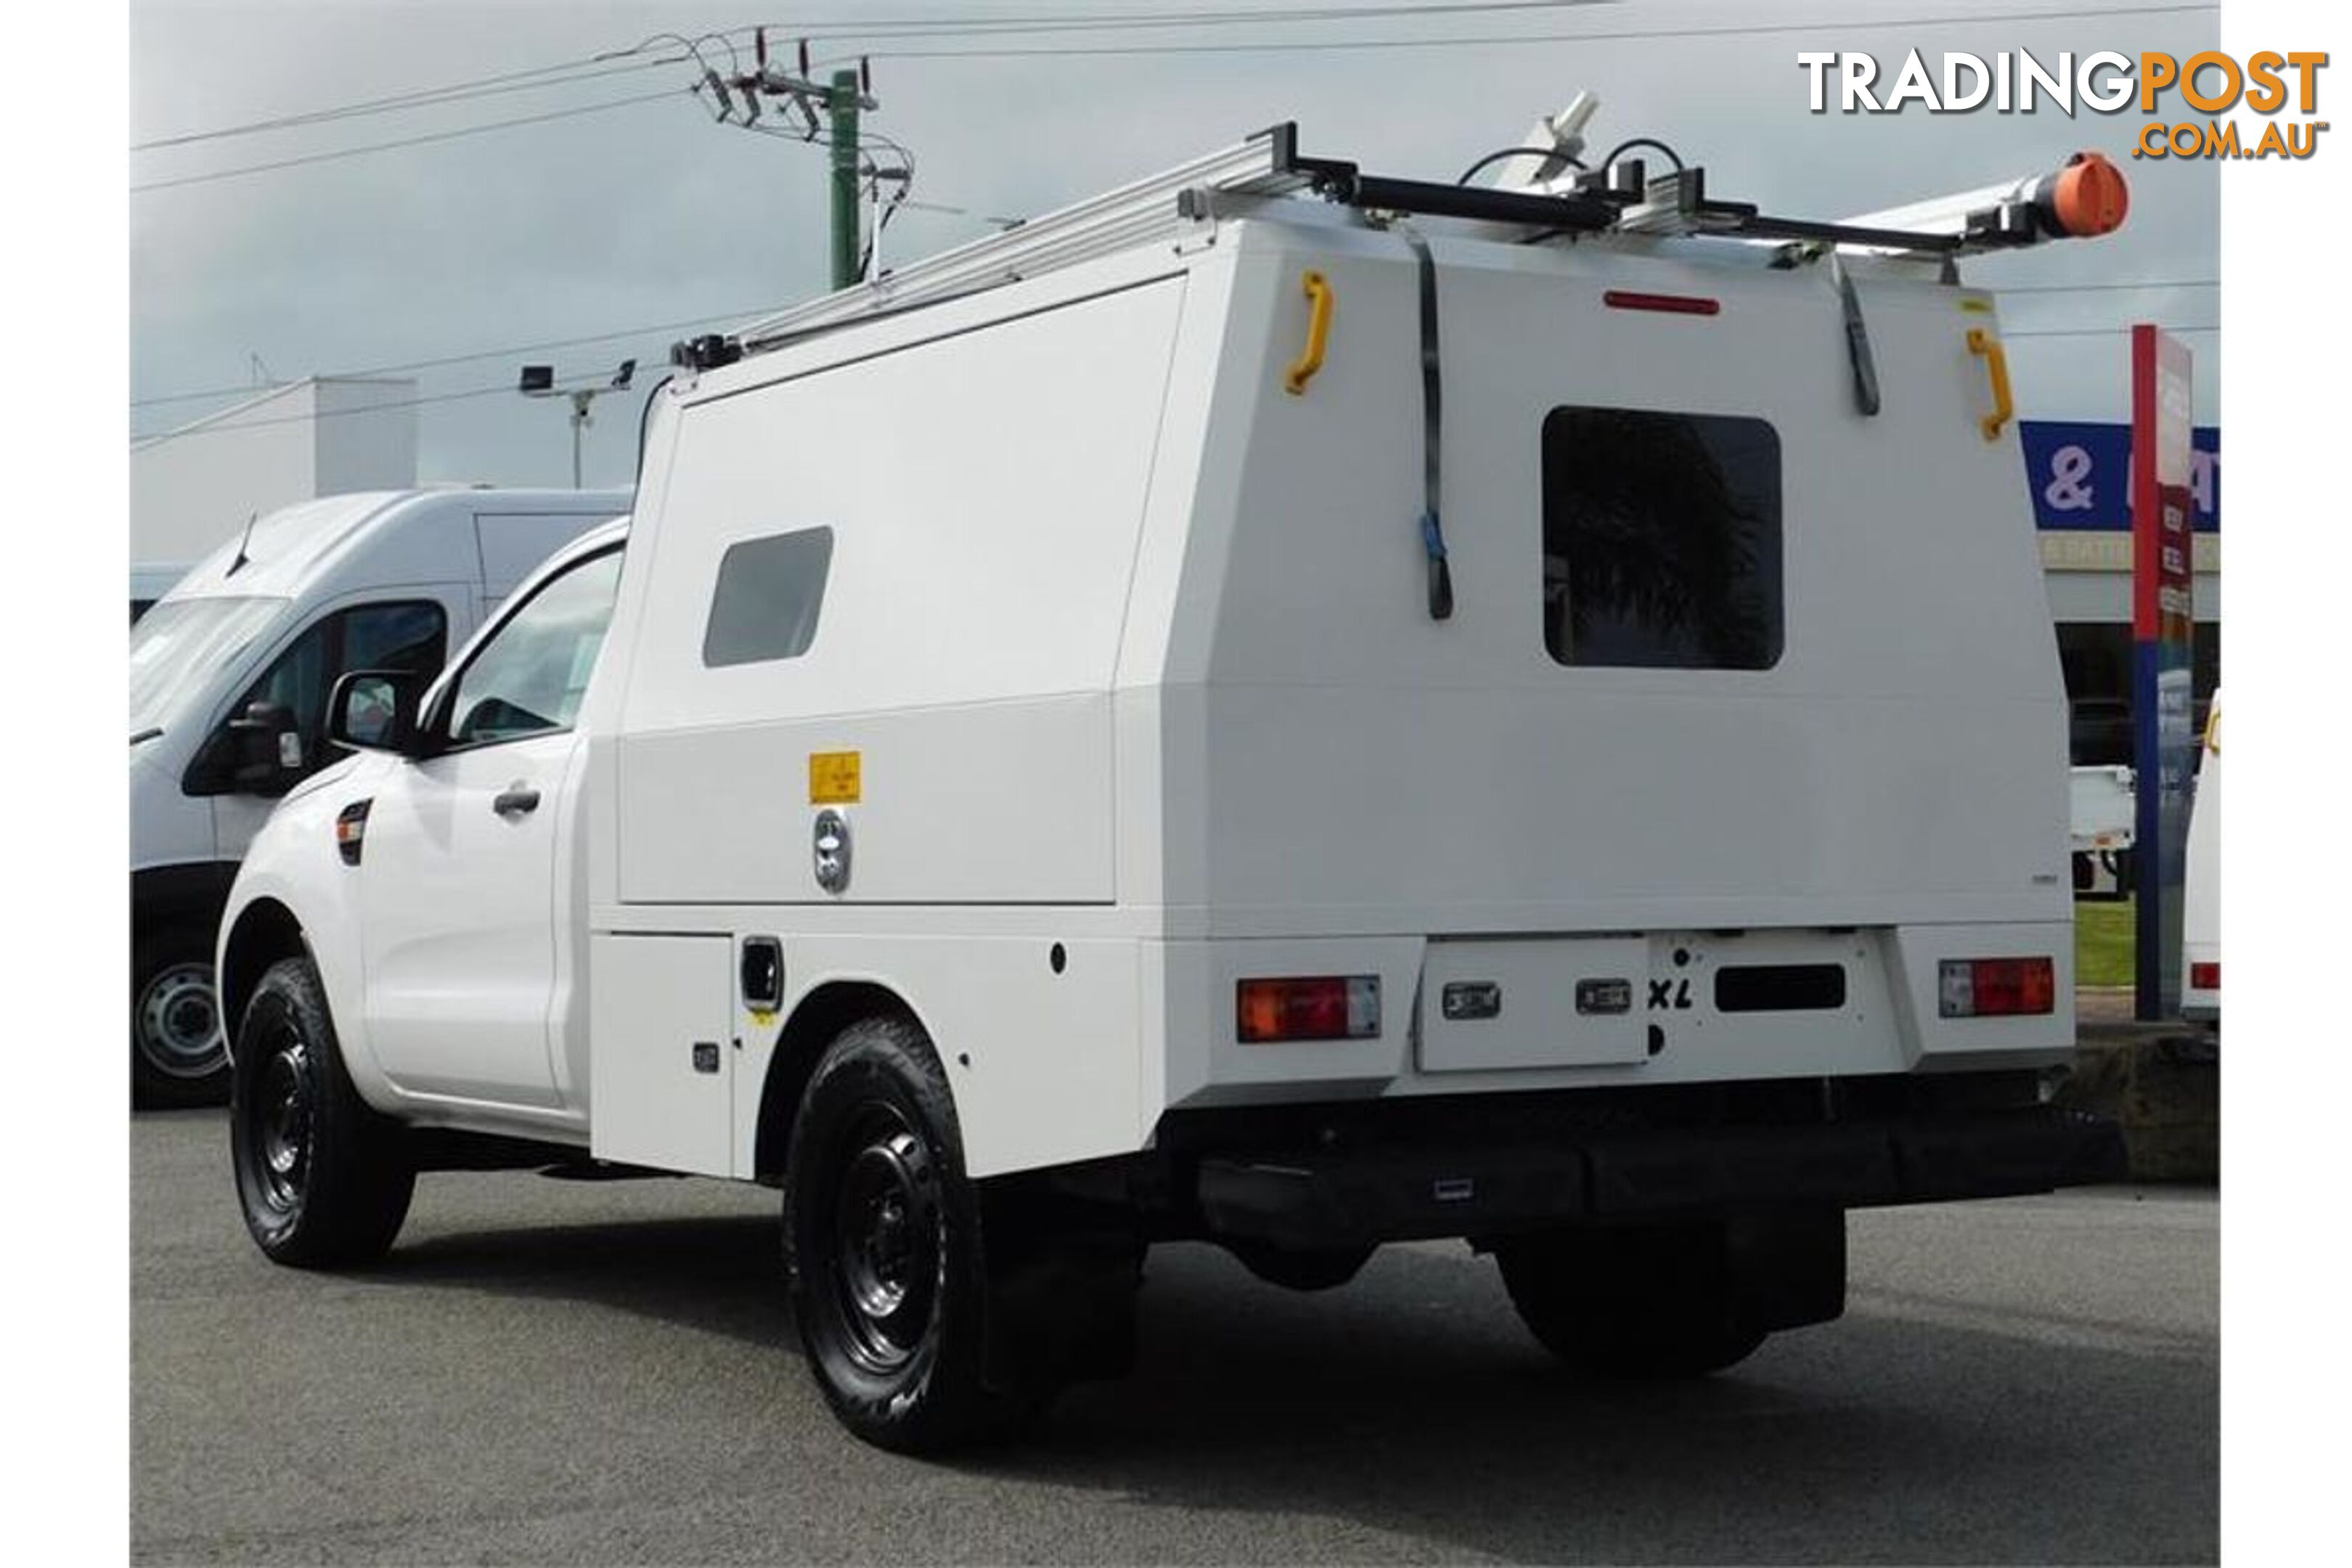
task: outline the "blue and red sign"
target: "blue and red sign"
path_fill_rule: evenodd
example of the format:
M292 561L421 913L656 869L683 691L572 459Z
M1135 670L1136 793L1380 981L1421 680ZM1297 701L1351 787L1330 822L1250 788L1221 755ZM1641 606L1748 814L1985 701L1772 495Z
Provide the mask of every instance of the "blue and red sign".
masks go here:
M2192 698L2194 459L2191 437L2192 362L2188 346L2151 325L2138 325L2132 333L2133 420L2129 489L2133 532L2134 699L2137 837L2136 1012L2143 1021L2176 1016L2180 992L2181 906L2193 746Z
M2133 426L2117 422L2021 421L2021 440L2037 528L2053 531L2129 531L2133 525ZM2217 426L2192 428L2189 483L2194 532L2218 533L2221 489L2220 437Z

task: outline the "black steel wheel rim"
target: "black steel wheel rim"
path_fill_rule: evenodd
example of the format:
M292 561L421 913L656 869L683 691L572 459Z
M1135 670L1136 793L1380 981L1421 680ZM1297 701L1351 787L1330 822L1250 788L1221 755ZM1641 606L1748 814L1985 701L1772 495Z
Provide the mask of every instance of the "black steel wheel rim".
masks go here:
M247 1115L251 1118L250 1163L268 1204L279 1213L290 1213L300 1209L314 1157L317 1100L313 1058L300 1037L290 1033L271 1045L258 1074Z
M876 1101L859 1109L840 1143L832 1209L832 1269L838 1313L850 1355L867 1372L886 1375L903 1368L919 1352L930 1328L945 1242L935 1172L928 1146L896 1107Z

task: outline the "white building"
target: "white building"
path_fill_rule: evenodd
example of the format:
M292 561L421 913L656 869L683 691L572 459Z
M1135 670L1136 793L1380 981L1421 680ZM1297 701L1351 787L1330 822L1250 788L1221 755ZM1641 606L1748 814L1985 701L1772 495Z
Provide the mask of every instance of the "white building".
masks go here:
M259 391L243 403L163 434L135 442L131 447L130 558L133 563L191 563L237 532L253 515L320 496L356 490L410 488L416 482L416 383L406 379L310 378Z

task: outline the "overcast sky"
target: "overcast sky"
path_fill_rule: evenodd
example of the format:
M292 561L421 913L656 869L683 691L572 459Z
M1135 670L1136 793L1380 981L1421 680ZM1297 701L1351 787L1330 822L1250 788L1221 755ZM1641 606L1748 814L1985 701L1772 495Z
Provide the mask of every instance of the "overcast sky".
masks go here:
M1710 191L1798 216L1837 216L2053 165L2080 146L2105 151L2132 180L2132 217L2122 236L1969 264L1971 281L2032 286L2218 278L2216 168L2130 158L2137 114L1811 115L1799 49L1869 49L1893 72L1905 51L2195 51L2218 41L2215 12L2121 8L2082 19L1994 20L2101 5L2095 0L1619 0L1444 17L1005 37L997 47L1054 47L1625 33L1865 20L1796 32L1498 43L1460 47L1038 58L913 58L912 51L979 47L973 37L830 39L819 57L871 47L880 129L917 153L916 198L983 214L1034 214L1294 118L1307 151L1354 158L1381 172L1444 178L1586 88L1603 99L1595 141L1655 133L1706 168ZM683 64L130 153L132 187L658 92L663 99L517 128L130 195L132 399L250 384L256 358L277 378L363 369L708 316L727 320L821 290L826 268L824 157L818 150L714 123ZM460 4L133 0L130 140L133 144L584 59L665 31L700 33L762 19L736 6L488 0ZM2154 320L2184 330L2218 321L2214 289L2020 293L2003 302L2025 414L2121 420L2128 410L2125 335L2028 336ZM499 390L420 407L420 479L564 483L571 452L562 407ZM820 0L778 36L829 22L1299 7L1295 0ZM425 396L510 387L522 359L551 361L565 378L604 373L629 354L657 373L673 331L415 372ZM634 461L635 401L612 398L588 437L587 481L626 483ZM973 217L906 209L884 238L886 265L982 233ZM131 408L133 433L166 430L226 402L175 401ZM2200 422L2216 418L2220 337L2195 331Z

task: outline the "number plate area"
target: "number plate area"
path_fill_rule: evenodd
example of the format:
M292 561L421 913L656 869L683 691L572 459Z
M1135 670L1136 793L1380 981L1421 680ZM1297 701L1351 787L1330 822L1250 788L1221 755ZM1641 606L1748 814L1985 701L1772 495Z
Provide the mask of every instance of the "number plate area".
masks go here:
M1425 1072L1632 1064L1647 1060L1647 1023L1643 1005L1651 971L1649 940L1639 936L1433 941L1427 949L1422 994L1419 1064Z
M1794 929L1748 931L1658 931L1632 935L1433 940L1428 944L1420 1008L1418 1065L1424 1073L1643 1065L1660 1079L1895 1070L1910 1064L1901 1057L1904 1028L1894 1009L1877 934L1847 930Z

